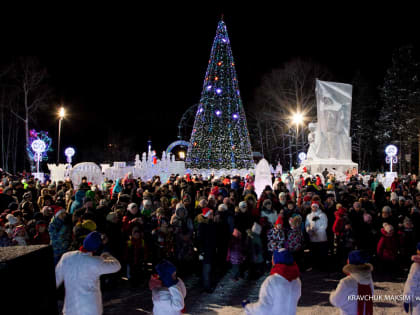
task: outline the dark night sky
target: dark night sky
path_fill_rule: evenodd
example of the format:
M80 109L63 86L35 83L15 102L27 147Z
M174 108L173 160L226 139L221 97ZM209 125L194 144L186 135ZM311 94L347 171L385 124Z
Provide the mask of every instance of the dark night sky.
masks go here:
M415 20L408 16L409 8L402 8L403 15L392 7L387 13L351 12L343 15L344 9L338 9L336 13L328 13L322 10L301 12L301 8L261 8L242 11L227 9L212 9L208 7L191 13L185 10L163 12L146 10L129 13L130 8L117 10L114 17L110 14L73 18L73 24L66 26L60 34L54 36L51 29L37 34L39 50L47 55L39 54L42 63L48 68L51 83L57 96L72 114L63 123L62 146L72 145L78 150L79 158L84 159L82 152L96 144L105 144L113 133L134 139L136 152L144 152L149 136L159 153L171 142L177 140L177 124L183 112L190 106L198 102L212 43L221 11L224 12L236 65L243 102L246 111L263 74L296 56L308 57L329 67L337 81L350 82L357 68L375 86L381 83L385 70L390 65L392 50L403 44L412 43L418 49L419 35ZM46 115L38 127L49 130L52 135L57 132L57 121L53 115ZM59 107L53 103L50 113ZM63 25L71 20L63 19Z

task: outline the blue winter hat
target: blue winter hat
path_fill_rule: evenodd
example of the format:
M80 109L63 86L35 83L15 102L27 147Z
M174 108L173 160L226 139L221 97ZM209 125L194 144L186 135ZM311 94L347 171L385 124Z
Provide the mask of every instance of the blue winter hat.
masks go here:
M420 250L420 241L417 245L417 250Z
M369 262L369 257L366 252L365 252L358 250L354 250L349 253L349 255L348 260L349 264L358 265L364 264Z
M273 256L274 265L275 264L282 264L291 265L295 262L294 261L292 254L287 250L283 248L278 251L274 251Z
M99 232L93 231L87 235L83 242L83 248L88 251L93 252L95 252L101 246L102 242L101 234Z
M178 282L178 280L173 280L172 275L176 271L176 267L170 262L164 259L161 263L156 266L156 270L158 273L160 279L165 287L170 287Z

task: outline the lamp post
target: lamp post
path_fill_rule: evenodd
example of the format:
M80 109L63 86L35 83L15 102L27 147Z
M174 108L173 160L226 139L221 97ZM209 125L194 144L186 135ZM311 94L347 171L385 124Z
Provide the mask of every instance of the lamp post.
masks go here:
M58 137L58 142L57 159L57 164L59 164L60 154L60 149L61 131L61 127L62 121L65 115L65 112L64 107L61 107L59 111L59 120Z
M298 141L299 125L303 123L304 119L303 113L301 112L295 112L292 116L292 123L296 125L296 151L298 155L299 150L298 145Z

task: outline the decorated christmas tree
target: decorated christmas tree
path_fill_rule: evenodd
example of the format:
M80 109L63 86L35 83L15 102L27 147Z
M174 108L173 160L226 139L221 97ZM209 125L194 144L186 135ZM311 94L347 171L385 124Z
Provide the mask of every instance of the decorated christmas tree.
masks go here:
M218 25L204 82L200 101L196 115L186 159L186 167L192 169L248 169L253 167L253 162L249 134L245 114L242 103L229 39L225 23L221 20Z

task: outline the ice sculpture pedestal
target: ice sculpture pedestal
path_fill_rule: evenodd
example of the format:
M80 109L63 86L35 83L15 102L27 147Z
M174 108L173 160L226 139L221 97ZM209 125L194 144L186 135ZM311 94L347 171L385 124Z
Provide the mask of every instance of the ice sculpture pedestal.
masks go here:
M300 165L305 166L310 174L321 173L326 169L324 168L330 169L334 169L337 171L345 174L349 169L351 170L354 168L358 169L358 164L348 160L326 159L322 159L318 160L306 160Z

